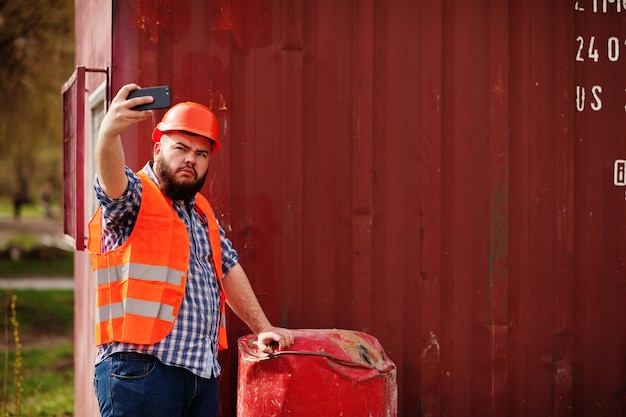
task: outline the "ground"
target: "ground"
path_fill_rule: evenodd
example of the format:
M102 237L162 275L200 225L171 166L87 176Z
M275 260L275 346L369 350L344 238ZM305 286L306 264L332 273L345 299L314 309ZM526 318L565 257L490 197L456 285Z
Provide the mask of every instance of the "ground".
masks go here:
M58 219L53 219L41 217L27 217L19 220L15 220L11 217L0 217L0 248L4 248L11 238L16 235L23 234L38 235L43 243L50 245L59 246L68 248L68 244L64 237L62 220Z

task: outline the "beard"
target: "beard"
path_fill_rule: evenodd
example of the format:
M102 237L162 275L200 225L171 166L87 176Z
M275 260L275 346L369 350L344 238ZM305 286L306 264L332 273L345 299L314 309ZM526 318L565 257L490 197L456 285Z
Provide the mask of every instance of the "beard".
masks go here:
M196 173L195 181L187 183L188 182L176 182L175 175L181 168L189 168L189 166L180 168L173 173L168 167L160 158L154 162L155 168L155 172L159 180L159 184L163 194L172 200L181 200L187 202L191 200L200 190L204 184L207 175L207 171L200 177L198 177L195 168L191 167Z

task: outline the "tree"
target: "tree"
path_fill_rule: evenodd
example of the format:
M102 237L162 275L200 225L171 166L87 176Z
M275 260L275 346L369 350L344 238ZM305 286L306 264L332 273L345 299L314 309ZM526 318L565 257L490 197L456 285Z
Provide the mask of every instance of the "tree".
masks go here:
M60 198L62 167L62 109L61 86L73 71L74 63L74 0L0 0L0 110L0 142L3 150L0 154L0 196L12 198L19 195L28 199L35 199L37 189L47 183L54 195Z

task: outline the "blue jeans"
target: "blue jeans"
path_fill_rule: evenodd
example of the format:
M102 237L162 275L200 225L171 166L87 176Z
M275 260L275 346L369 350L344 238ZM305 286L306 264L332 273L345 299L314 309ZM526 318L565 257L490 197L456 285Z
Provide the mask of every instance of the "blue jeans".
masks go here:
M184 369L165 365L153 356L134 353L115 353L96 366L94 384L102 417L160 417L217 417L219 399L217 378L206 379L199 377Z

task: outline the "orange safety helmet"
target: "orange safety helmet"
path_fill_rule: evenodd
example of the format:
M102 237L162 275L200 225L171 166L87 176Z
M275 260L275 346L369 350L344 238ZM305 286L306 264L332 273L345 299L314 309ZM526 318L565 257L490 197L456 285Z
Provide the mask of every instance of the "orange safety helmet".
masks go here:
M203 105L193 102L182 102L173 106L166 112L161 120L154 129L152 135L153 142L159 142L163 132L172 131L183 131L188 132L205 137L212 141L211 153L219 149L220 145L218 137L218 123L216 117L213 112Z

